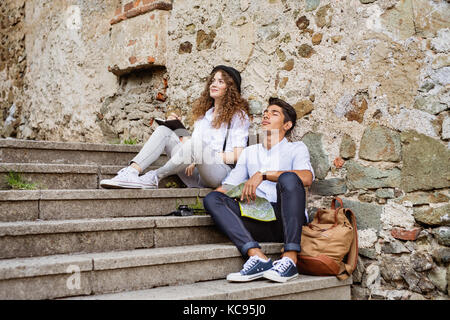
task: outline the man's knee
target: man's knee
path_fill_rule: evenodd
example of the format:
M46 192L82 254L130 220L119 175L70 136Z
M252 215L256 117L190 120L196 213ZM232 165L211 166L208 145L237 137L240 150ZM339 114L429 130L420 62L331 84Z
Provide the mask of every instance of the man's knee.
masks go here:
M215 210L214 211L215 206L219 203L219 200L222 194L223 193L221 193L217 191L213 191L206 195L207 196L203 199L203 203L204 207L206 210L210 215L214 214Z
M281 188L282 191L295 191L300 190L298 189L304 190L304 186L302 181L295 172L284 172L279 176L277 185Z

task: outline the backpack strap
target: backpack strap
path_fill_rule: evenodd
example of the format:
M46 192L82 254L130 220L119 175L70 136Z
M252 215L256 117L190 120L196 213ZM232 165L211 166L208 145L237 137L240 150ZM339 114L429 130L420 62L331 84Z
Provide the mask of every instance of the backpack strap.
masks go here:
M336 277L340 280L344 280L348 278L353 272L356 269L358 256L358 238L356 220L354 213L349 209L344 209L345 214L350 214L351 218L351 222L353 230L353 240L348 254L346 263L343 263L343 267L341 266L340 273Z
M223 146L223 152L225 152L227 142L229 134L231 123L228 123L226 134Z

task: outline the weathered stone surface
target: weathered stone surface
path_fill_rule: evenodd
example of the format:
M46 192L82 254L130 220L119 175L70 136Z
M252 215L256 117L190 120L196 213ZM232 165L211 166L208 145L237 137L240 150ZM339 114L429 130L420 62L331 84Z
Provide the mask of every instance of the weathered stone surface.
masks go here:
M378 198L389 199L393 198L395 197L394 190L395 189L389 188L385 189L378 189L375 194Z
M394 187L400 187L400 177L401 171L397 168L386 170L379 169L371 167L366 167L359 164L355 161L349 159L344 166L347 170L347 185L350 190L361 189L372 189Z
M313 45L317 45L321 43L323 35L321 34L323 33L315 33L312 38L312 41Z
M425 252L415 251L417 252L412 253L410 257L411 265L414 270L420 272L427 271L433 268L433 262L432 257L429 253Z
M311 161L314 171L316 179L324 179L326 176L330 168L328 157L323 148L322 141L322 134L312 133L307 133L302 139L302 140L306 145L310 154Z
M291 71L294 67L294 59L289 59L284 65L282 69L287 71Z
M178 53L180 54L191 53L192 51L192 47L193 47L191 42L187 41L186 41L182 43L181 43L179 47Z
M342 158L347 159L352 158L355 156L356 152L356 145L353 139L348 134L344 134L344 135L342 139L339 151L339 154Z
M306 0L306 4L305 11L312 11L316 9L320 4L320 0Z
M401 139L403 147L402 151L403 167L401 173L401 187L405 192L409 192L417 190L428 190L449 187L450 183L450 152L442 143L434 139L413 131L408 131L401 134Z
M361 140L359 153L359 157L366 160L377 161L390 161L397 162L401 160L401 149L400 134L387 128L376 124L372 124L365 130Z
M312 185L311 188L311 193L326 196L337 195L346 193L347 187L346 189L345 179L334 178L333 179L319 180L315 180Z
M213 43L216 36L216 33L213 31L209 31L211 32L207 33L203 30L200 30L197 32L196 43L197 50L202 51L200 50L210 49Z
M299 119L306 115L310 113L314 110L314 104L309 100L302 100L293 105L293 106L296 111L297 115L297 119Z
M302 16L297 19L296 24L299 29L302 30L306 29L309 25L310 21L308 20L306 16Z
M388 255L384 255L380 266L380 271L383 278L387 281L397 281L402 279L402 275L404 271L404 266L406 263L404 258L397 259L396 257Z
M307 44L303 44L299 46L298 51L299 55L304 58L310 58L314 52L315 52L313 48Z
M151 67L154 65L162 66L166 65L167 21L169 12L164 10L156 10L156 11L129 19L117 24L111 25L111 39L113 46L110 51L109 70L118 76L128 73L133 70ZM136 35L139 35L139 41L136 41ZM150 15L154 17L150 20ZM147 57L152 57L151 61Z
M433 290L434 290L434 286L432 282L423 274L415 271L411 269L403 274L402 277L407 283L409 287L409 290L411 290L418 293L422 293L425 294Z
M327 26L325 27L329 27L331 26L332 18L332 9L330 4L327 4L327 5L320 7L317 11L315 16L315 20L317 27L321 28Z
M382 252L386 254L393 254L408 253L410 252L400 241L394 240L384 244L382 247Z
M352 210L356 217L358 230L368 229L371 228L377 230L377 231L381 229L381 222L382 206L371 204L364 203L343 199L344 207L348 208Z
M443 121L442 126L442 139L446 140L450 139L450 116L448 115L446 115Z
M450 227L443 226L445 227L440 227L433 230L433 233L436 238L441 245L450 246Z
M250 114L254 115L256 114L260 114L262 113L264 108L264 104L260 101L251 99L249 101L249 110Z
M337 116L341 117L345 116L348 121L357 121L358 123L362 123L364 119L365 112L367 111L368 107L367 98L368 100L367 92L361 91L353 96L349 94L344 94L339 100L335 107L334 111Z
M402 203L407 202L412 204L413 206L433 203L437 203L448 202L450 198L444 194L437 191L436 192L432 192L428 193L424 192L416 192L408 194L397 200L395 200L399 203Z
M433 284L441 291L445 293L447 293L447 287L448 283L447 278L447 269L443 267L435 266L432 271L428 274L428 277Z
M433 258L436 262L445 264L446 263L450 262L450 247L439 247L441 248L436 248L432 253Z
M450 204L449 204L435 208L426 206L424 207L420 207L414 208L414 218L419 222L427 225L436 226L441 226L450 225Z
M448 9L448 2L443 1L437 2L423 1L413 0L412 3L413 15L415 32L422 37L432 37L437 36L436 39L444 42L447 41L447 48L448 44L449 33L448 28L448 21L450 21L450 13Z
M413 209L394 203L396 202L391 202L383 207L383 212L381 218L383 224L383 228L388 230L394 227L399 227L407 229L411 229L415 226L415 222L413 214Z
M430 96L425 98L421 97L417 98L414 104L415 108L429 113L433 115L435 115L447 109L447 104L443 103L442 103L434 96Z
M391 235L395 238L400 240L411 241L415 241L417 238L422 229L418 228L415 228L411 230L407 230L402 228L393 228L391 231Z

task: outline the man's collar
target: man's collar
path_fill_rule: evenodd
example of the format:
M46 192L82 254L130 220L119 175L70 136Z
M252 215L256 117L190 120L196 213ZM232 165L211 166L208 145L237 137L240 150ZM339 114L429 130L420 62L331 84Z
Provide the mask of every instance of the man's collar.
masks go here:
M286 137L283 138L283 139L274 145L272 146L270 150L265 147L263 143L261 143L262 148L267 151L271 151L277 148L279 148L283 145L289 142L287 141Z

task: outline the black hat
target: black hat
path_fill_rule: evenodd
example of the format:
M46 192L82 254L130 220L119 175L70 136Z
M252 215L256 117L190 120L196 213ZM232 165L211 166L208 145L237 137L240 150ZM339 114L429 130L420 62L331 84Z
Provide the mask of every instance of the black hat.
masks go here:
M239 92L240 94L241 92L241 77L239 71L238 71L235 69L234 68L223 65L219 65L215 67L214 68L211 73L212 74L216 71L218 70L222 70L226 72L231 76L234 81Z

